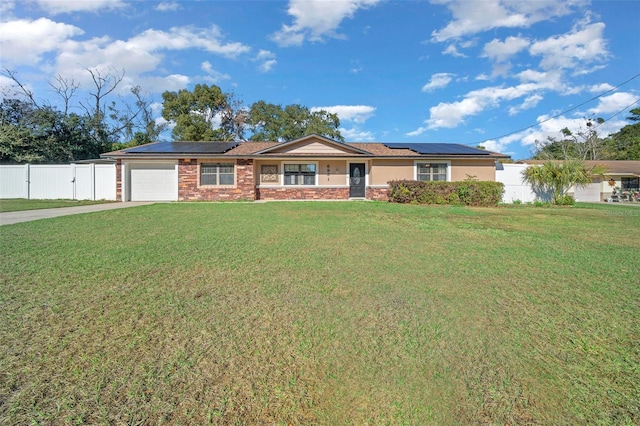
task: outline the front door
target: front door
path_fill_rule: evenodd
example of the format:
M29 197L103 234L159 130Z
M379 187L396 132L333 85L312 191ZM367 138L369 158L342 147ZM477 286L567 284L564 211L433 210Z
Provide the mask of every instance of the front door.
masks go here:
M350 186L350 190L349 194L350 198L365 198L365 163L351 163L349 168L350 172L349 176Z

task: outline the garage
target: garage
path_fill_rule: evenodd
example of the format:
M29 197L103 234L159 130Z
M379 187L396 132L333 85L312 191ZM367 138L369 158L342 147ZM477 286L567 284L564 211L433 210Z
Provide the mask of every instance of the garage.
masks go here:
M177 201L178 197L178 179L177 166L176 162L156 162L152 163L133 163L129 164L129 192L131 201Z

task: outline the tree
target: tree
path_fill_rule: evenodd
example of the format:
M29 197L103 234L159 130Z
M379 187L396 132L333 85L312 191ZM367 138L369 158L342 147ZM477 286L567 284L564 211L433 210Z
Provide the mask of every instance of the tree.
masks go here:
M80 131L85 132L85 126L90 129L86 143L93 149L98 146L98 154L111 150L114 143L124 140L157 140L160 133L164 130L163 126L158 126L153 119L150 103L142 97L142 91L139 85L130 90L136 100L133 104L118 96L118 103L113 99L117 89L123 80L125 71L112 69L105 71L87 68L94 86L84 93L89 97L74 104L74 99L82 87L73 80L68 80L59 75L49 85L62 103L61 119L69 125L73 123L81 123L83 127ZM40 109L49 111L54 110L58 111L49 100L39 101L26 84L22 83L14 71L5 69L0 73L13 81L17 90L16 100L18 95L35 110ZM72 108L83 110L84 114L71 113ZM134 135L141 132L145 135L134 139Z
M627 119L634 122L621 128L618 132L612 134L605 140L605 144L608 156L607 159L618 160L640 160L640 108L635 108L630 111L631 115Z
M247 122L253 133L250 139L256 141L290 141L311 134L316 134L341 141L345 141L339 130L340 121L337 115L323 110L311 112L307 107L296 104L288 105L284 107L262 101L258 101L252 105L249 111Z
M37 108L30 103L17 99L4 99L0 105L0 160L20 162L38 162L61 163L91 158L95 158L101 153L100 145L93 143L90 136L91 128L86 118L77 114L65 114L49 106Z
M601 118L594 119L587 119L585 124L587 129L581 128L574 132L567 128L561 129L562 139L556 139L548 136L547 142L542 143L536 142L536 152L533 158L546 160L550 159L561 160L568 160L572 159L581 160L596 160L605 158L604 140L598 136L596 129L596 124L600 124L605 121Z
M197 84L192 92L186 89L175 92L166 91L162 94L163 104L162 117L166 120L176 122L172 134L174 140L197 141L205 141L228 140L231 136L221 128L222 118L222 113L230 107L227 95L216 85Z
M565 197L567 192L572 186L583 187L591 183L593 175L603 175L605 171L602 166L587 167L584 161L572 159L574 160L559 161L551 160L546 162L541 165L532 165L525 169L522 173L523 180L531 185L535 192L547 194L551 196L553 204L565 204Z

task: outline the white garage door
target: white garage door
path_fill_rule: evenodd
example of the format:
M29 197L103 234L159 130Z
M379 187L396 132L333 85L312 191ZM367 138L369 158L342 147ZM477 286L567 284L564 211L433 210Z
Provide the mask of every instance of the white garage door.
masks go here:
M574 197L576 201L583 202L600 202L600 183L592 183L583 188L575 188L574 193Z
M130 164L130 187L131 201L176 201L178 198L178 181L176 163L163 163L135 164Z

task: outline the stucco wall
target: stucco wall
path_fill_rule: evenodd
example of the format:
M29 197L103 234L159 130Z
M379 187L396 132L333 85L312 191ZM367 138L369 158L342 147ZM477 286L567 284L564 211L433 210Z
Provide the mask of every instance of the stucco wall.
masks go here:
M495 181L496 177L495 170L495 160L451 160L451 181L462 181L471 176L480 181Z
M410 180L414 179L414 161L411 159L402 159L398 160L390 159L375 159L371 161L369 172L369 185L385 185L392 180L401 180L406 179Z

